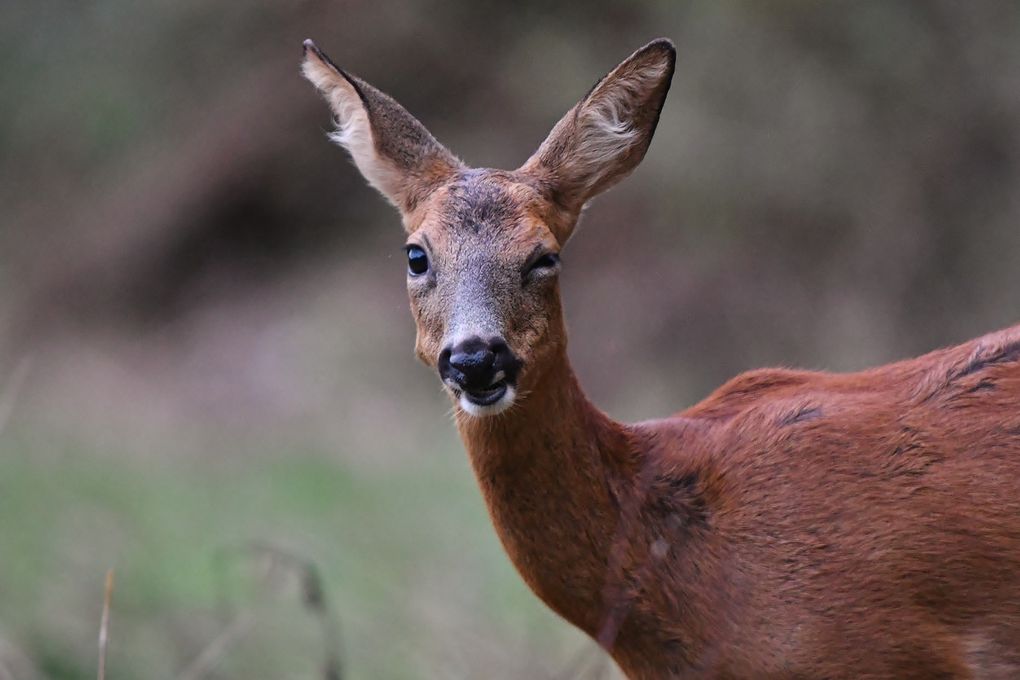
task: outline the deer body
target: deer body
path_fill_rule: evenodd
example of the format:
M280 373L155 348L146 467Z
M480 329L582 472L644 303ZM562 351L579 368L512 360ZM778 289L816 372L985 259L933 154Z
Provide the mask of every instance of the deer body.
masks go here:
M440 374L456 403L456 421L499 537L523 579L548 606L599 641L630 678L1020 678L1020 327L879 369L845 375L769 369L739 375L696 406L672 418L629 425L617 423L589 403L570 369L556 279L559 255L586 200L631 171L647 149L672 74L673 48L661 40L643 48L609 74L559 123L532 159L515 172L466 169L394 101L332 65L313 45L306 44L305 73L329 100L341 126L338 136L366 177L401 210L409 237L409 291L418 326L417 353Z
M1020 374L1020 327L957 347L859 374L841 375L766 369L738 376L700 404L673 418L634 425L615 424L588 404L576 388L559 396L571 407L524 403L518 422L508 419L496 429L469 419L458 423L502 542L529 585L553 609L608 646L629 677L640 678L1006 678L1020 675Z

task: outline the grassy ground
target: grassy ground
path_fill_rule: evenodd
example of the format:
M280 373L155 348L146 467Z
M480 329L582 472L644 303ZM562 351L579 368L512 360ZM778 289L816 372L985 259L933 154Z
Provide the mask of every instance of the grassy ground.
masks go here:
M386 269L354 261L336 269L335 280L318 281L278 299L265 295L250 306L214 308L182 330L129 337L79 334L33 347L24 371L0 378L0 402L13 406L5 430L0 416L0 663L13 667L3 650L10 647L29 659L44 678L94 678L104 575L113 566L115 575L107 678L187 678L188 667L226 630L241 630L202 678L324 678L325 649L340 650L346 679L573 678L565 669L592 644L546 609L520 580L499 544L434 374L418 365L410 351L412 336L401 280L378 285L367 301L362 290ZM301 565L315 565L338 635L324 628L316 610L302 603Z
M176 678L238 616L250 626L217 657L216 669L203 677L323 678L325 631L313 609L302 603L301 575L290 560L308 561L321 575L329 615L340 622L339 643L347 678L553 677L585 643L527 592L499 547L464 457L452 435L443 450L421 458L421 464L382 471L356 467L316 450L256 450L213 463L200 457L146 459L126 451L96 450L69 438L12 430L5 433L0 495L0 635L31 660L45 677L95 678L96 641L105 569L116 568L108 664L111 678Z

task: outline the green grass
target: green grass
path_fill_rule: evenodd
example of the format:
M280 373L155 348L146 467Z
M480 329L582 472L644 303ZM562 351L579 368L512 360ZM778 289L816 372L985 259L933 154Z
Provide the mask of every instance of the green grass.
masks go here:
M582 643L578 635L544 609L519 580L499 546L463 455L451 441L450 450L422 456L415 466L357 467L321 451L253 452L249 455L182 455L180 460L150 459L124 451L98 451L67 439L9 432L4 435L0 481L0 634L32 659L47 678L93 678L103 578L108 566L116 569L108 662L111 678L175 678L239 610L253 614L255 627L223 656L213 677L321 678L324 638L314 612L302 605L295 571L276 564L276 577L267 579L261 568L273 563L244 550L254 543L271 545L313 563L322 575L330 611L339 619L346 670L349 678L422 678L451 676L523 677L527 657L538 656L540 666L554 671Z

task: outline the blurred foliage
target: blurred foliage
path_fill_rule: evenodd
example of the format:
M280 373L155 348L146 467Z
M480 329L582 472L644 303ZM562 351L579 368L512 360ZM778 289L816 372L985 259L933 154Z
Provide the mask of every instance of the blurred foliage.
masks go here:
M271 540L315 561L339 617L350 677L549 677L585 644L520 585L492 533L433 375L415 364L404 292L398 220L324 136L329 113L297 71L303 37L312 37L340 63L398 98L456 153L475 165L516 167L596 78L647 40L664 34L679 46L678 70L652 149L635 176L595 203L566 253L563 286L576 370L595 401L621 419L646 418L680 410L738 371L769 363L848 371L918 353L1016 322L1020 266L1020 4L999 2L580 2L318 1L42 2L0 4L0 424L0 663L54 677L92 677L104 569L116 566L110 667L116 677L161 677L180 672L227 624L217 592L216 555L226 547ZM255 606L256 626L218 665L215 677L318 677L322 641L299 600L261 592L258 580L236 577L235 606Z

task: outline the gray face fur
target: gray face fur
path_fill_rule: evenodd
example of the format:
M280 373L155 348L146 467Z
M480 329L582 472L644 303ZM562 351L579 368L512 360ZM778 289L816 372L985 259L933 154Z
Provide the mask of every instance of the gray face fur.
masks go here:
M596 84L588 94L562 118L533 156L518 171L470 170L430 135L424 126L387 95L337 67L308 40L303 71L329 102L339 128L330 138L348 150L362 174L400 210L410 247L420 248L428 258L428 270L408 277L409 298L418 328L416 350L421 360L437 368L464 413L475 416L491 415L509 408L518 394L534 389L559 358L566 341L557 282L559 249L566 243L586 202L624 177L641 161L652 138L673 72L676 51L668 40L656 40L636 52Z
M559 244L536 211L545 202L538 192L508 172L469 169L435 192L430 200L435 216L410 235L408 243L422 248L429 255L429 271L420 275L407 274L411 306L418 323L417 353L422 360L434 366L441 355L474 338L505 343L522 375L528 366L542 359L541 348L554 349L562 336L561 332L550 338L550 330L561 331L557 285ZM476 415L491 415L512 405L520 385L515 374L508 379L506 393L494 404L478 405L448 379L443 379L466 412Z

